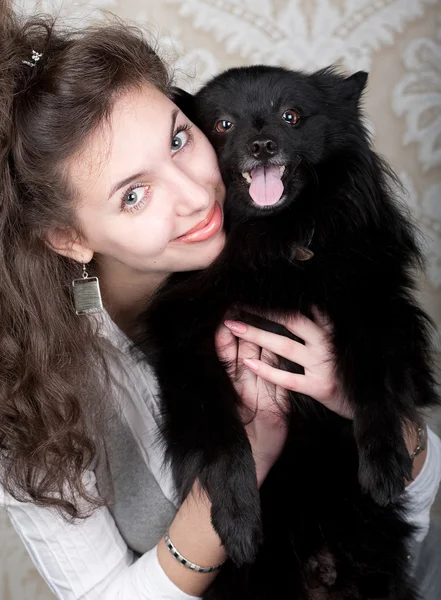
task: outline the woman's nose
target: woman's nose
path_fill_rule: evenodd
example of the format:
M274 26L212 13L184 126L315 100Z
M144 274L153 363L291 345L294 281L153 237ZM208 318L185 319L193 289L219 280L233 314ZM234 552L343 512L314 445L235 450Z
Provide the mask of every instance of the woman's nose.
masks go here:
M210 194L208 190L195 179L195 174L190 175L176 166L174 175L170 183L175 204L176 213L181 216L187 216L193 213L207 209L210 205Z

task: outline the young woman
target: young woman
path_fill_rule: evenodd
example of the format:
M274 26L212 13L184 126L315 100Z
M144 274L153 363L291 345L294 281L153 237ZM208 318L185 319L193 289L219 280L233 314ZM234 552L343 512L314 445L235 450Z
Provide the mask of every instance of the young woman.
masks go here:
M190 496L179 506L170 472L163 466L158 434L160 412L154 375L145 363L136 361L129 351L134 319L143 309L149 296L170 273L205 268L223 248L222 209L225 192L213 149L205 137L168 98L171 82L165 67L139 30L117 22L75 31L55 28L51 19L21 20L6 5L0 19L0 461L1 500L32 558L56 596L65 599L188 599L203 595L226 556L210 520L210 501L196 483ZM249 367L230 374L246 406L257 415L247 426L260 485L282 449L286 432L272 392L283 402L285 388L305 393L350 419L334 375L327 337L329 327L319 314L315 322L300 317L283 324L305 340L305 346L257 329L228 322L216 333L219 356ZM430 510L441 476L440 440L429 430L426 448L414 460L414 480L408 487L409 519L419 526L416 541L421 541L428 531ZM72 301L72 280L81 279L84 270L98 277L105 310L88 316L76 314ZM289 374L270 367L272 351L304 365L305 375ZM209 573L185 568L170 550L169 538L179 553ZM419 444L415 428L406 435L410 454Z

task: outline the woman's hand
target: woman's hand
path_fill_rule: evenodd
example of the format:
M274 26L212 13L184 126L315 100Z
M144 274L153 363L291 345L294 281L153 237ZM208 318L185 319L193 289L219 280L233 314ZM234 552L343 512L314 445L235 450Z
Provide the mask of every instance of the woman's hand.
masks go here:
M314 322L301 314L278 322L304 341L304 345L281 335L274 334L239 322L227 321L219 329L216 335L216 345L219 357L229 364L228 372L244 404L243 418L253 451L260 484L278 457L285 443L287 432L286 421L284 417L287 409L287 399L286 390L292 390L312 397L334 412L348 419L353 417L351 409L345 401L335 371L330 342L331 325L323 315L314 311ZM276 360L276 354L302 366L305 370L305 374L296 374L273 367Z
M256 418L246 426L255 457L257 470L261 470L262 481L282 450L287 434L284 412L287 408L286 390L291 390L310 396L334 412L348 419L353 419L352 409L346 401L336 374L330 338L332 326L324 315L315 310L313 321L302 315L276 321L305 341L304 345L281 335L274 334L240 322L227 321L219 330L216 339L219 356L224 360L233 361L234 367L228 370L237 391L242 398L248 414L243 415L245 423L249 421L249 415L256 414ZM305 374L291 373L273 366L277 360L275 354L303 366ZM410 455L418 445L417 424L409 424L404 430L404 439ZM417 476L425 463L426 449L414 459L413 479ZM236 337L239 343L233 343Z
M314 322L302 314L282 320L277 321L291 332L304 341L304 345L281 335L268 332L242 323L227 321L226 324L235 336L258 347L264 348L267 354L278 355L302 366L305 370L305 374L297 374L273 367L270 361L260 359L255 355L252 360L243 360L245 365L260 378L282 389L295 391L310 396L334 412L348 419L353 419L352 410L345 400L342 390L335 371L335 367L330 338L332 331L332 326L327 318L314 309Z
M218 355L227 365L227 371L243 403L242 416L252 449L255 462L257 479L260 486L283 449L287 434L287 425L285 417L285 412L287 408L287 396L286 391L269 383L244 366L246 360L259 359L263 362L271 362L274 358L271 352L266 351L255 344L241 339L237 339L232 330L222 325L216 334L215 338Z

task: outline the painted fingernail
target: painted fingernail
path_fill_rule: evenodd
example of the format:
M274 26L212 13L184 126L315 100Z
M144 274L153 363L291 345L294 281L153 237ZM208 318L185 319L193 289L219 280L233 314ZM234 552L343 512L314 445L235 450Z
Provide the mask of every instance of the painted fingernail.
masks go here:
M244 364L254 371L257 371L259 367L259 366L258 362L252 359L243 359Z
M225 322L224 320L224 325L229 328L229 329L235 333L237 333L241 334L246 332L247 328L245 324L241 322L226 320Z

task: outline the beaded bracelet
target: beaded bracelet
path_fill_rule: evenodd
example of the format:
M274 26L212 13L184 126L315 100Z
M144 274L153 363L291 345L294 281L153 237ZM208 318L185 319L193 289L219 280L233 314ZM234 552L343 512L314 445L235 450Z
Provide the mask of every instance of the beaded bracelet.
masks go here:
M219 570L221 566L226 562L224 561L217 565L208 567L203 567L199 566L185 558L176 548L172 542L167 531L167 533L164 536L164 540L167 547L172 555L185 567L195 572L200 573L210 573L214 571Z

